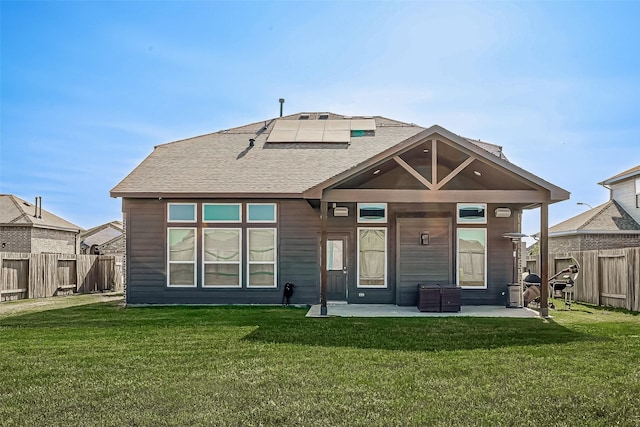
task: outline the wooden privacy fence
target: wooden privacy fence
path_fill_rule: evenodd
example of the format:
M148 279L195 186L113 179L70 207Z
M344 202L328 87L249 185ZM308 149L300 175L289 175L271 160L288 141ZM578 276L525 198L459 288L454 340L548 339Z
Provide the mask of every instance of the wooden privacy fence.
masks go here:
M573 258L579 262L581 269L575 287L575 299L578 301L598 305L624 308L635 311L640 311L640 248L617 249L559 253L549 254L549 274L552 275L571 264ZM539 274L538 261L537 257L527 257L527 267L532 273Z
M100 291L123 291L123 285L122 256L92 255L37 254L0 252L0 301L18 299L47 297L77 292L82 293L88 293Z

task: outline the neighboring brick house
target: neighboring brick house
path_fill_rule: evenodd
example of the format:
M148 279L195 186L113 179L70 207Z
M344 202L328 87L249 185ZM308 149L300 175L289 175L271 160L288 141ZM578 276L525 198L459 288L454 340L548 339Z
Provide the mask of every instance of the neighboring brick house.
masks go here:
M36 198L36 204L30 203L16 196L7 194L0 194L0 251L5 252L77 254L79 250L79 235L81 228L57 216L46 210L42 209L41 198Z
M103 255L124 255L125 249L124 227L122 221L114 221L97 226L85 231L81 232L80 237L80 250L82 254Z
M570 251L600 250L633 247L640 247L640 165L637 166L599 183L610 190L610 201L580 214L556 225L549 229L549 252L554 253Z

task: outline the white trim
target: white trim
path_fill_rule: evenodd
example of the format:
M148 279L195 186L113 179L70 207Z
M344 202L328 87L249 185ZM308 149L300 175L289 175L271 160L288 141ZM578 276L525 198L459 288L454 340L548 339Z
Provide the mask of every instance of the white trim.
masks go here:
M167 203L167 222L170 223L196 223L197 221L197 203ZM170 215L171 206L175 206L173 205L183 205L193 206L194 215L194 219L192 220L171 220Z
M246 268L246 280L247 288L268 289L277 288L278 281L277 278L277 261L278 249L277 228L255 227L250 228L246 228L246 243L247 247ZM273 261L266 262L264 261L250 261L249 251L250 251L250 230L269 230L273 231L273 238L274 250ZM250 285L250 265L273 265L274 275L274 281L273 285Z
M484 290L488 288L488 272L487 267L488 253L487 228L474 228L468 227L466 228L457 228L456 233L456 285L462 289L477 290ZM460 231L466 231L469 230L479 230L484 232L484 286L461 286L460 281L460 250L459 245L460 235Z
M388 207L387 203L368 203L364 202L362 203L357 203L356 213L357 223L371 223L378 224L387 223L387 219ZM379 219L362 219L360 215L360 211L362 207L362 205L374 207L382 207L384 210L384 217Z
M243 214L242 203L202 203L202 223L213 223L215 224L220 223L242 223ZM205 217L205 206L239 206L239 215L238 220L207 220Z
M457 203L456 208L456 212L457 224L487 224L487 203ZM484 209L484 217L477 219L469 219L460 217L460 210L466 208L474 208L476 207L480 207Z
M249 223L277 223L277 204L275 203L246 203L247 208L246 209L246 222ZM249 215L251 205L252 206L273 206L274 214L274 219L272 220L250 220Z
M357 244L356 251L357 255L356 274L356 288L384 289L388 288L388 258L389 254L388 247L388 234L387 227L357 227L357 237L356 235ZM384 261L384 286L368 285L360 285L360 230L384 230L384 248L385 252Z
M197 279L197 231L197 227L167 227L167 235L166 255L167 259L166 268L166 286L172 288L196 288L198 284ZM192 230L194 237L194 245L193 249L194 259L193 261L170 261L170 234L171 230ZM194 273L193 284L182 284L174 285L170 284L170 268L171 264L193 264Z
M228 288L234 289L242 287L242 228L233 228L211 227L211 228L202 228L202 288L209 289L219 289ZM238 245L239 260L231 262L215 261L205 261L205 233L210 230L232 230L237 231L239 236ZM238 265L238 285L206 285L206 274L205 269L206 265Z

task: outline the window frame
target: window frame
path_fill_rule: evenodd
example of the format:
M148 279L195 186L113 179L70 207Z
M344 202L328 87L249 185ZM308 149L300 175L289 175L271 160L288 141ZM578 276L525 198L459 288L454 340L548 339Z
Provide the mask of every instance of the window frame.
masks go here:
M388 245L388 227L357 227L357 243L356 252L357 256L356 263L356 288L361 289L388 289L388 258L389 254ZM361 285L360 280L360 241L361 239L360 234L362 230L380 230L384 231L384 256L383 285Z
M202 223L215 223L213 224L221 223L226 223L230 224L241 223L243 219L243 208L242 203L202 203ZM239 216L238 220L207 220L205 217L205 206L238 206L239 210Z
M457 203L456 208L456 224L487 224L487 203ZM461 218L460 213L461 209L468 208L473 208L476 207L482 207L484 211L484 217L479 219L474 218L474 219Z
M257 289L274 289L278 288L278 271L277 267L278 253L278 248L277 227L245 227L246 233L246 288ZM273 261L266 262L258 261L251 261L250 252L251 248L250 237L252 230L269 230L273 231ZM273 285L251 285L251 278L250 269L252 265L273 265L274 276L273 281Z
M636 208L640 208L640 177L635 179L635 200Z
M463 227L461 228L457 228L456 233L456 284L460 289L479 290L484 290L488 289L488 237L488 228L472 227ZM484 232L484 274L483 278L484 284L482 287L478 286L465 286L461 285L460 276L460 231L469 231L471 230Z
M166 275L166 287L175 288L198 288L197 273L198 270L197 265L197 227L167 227L167 246L166 244L167 252ZM171 261L171 242L170 235L172 230L189 230L193 231L194 241L193 249L194 261ZM193 284L171 284L171 264L192 264L194 268Z
M386 224L388 216L388 203L362 203L357 203L356 209L357 219L357 223L362 224ZM360 215L360 211L363 206L379 206L384 208L384 217L379 219L363 219Z
M262 223L266 223L273 224L277 223L278 216L277 207L277 203L246 203L246 222L251 224ZM273 220L251 220L250 215L251 206L272 206L273 208L274 217Z
M197 223L197 203L176 203L170 202L172 203L167 203L167 223ZM180 219L180 220L171 219L171 206L193 206L193 212L194 216L193 220L184 220Z
M243 274L242 263L243 259L242 254L242 228L212 227L202 228L202 288L209 289L231 289L242 288L243 280ZM205 255L205 241L206 243L205 235L208 230L216 231L214 230L225 230L223 231L233 230L238 232L238 261L229 262L213 261L207 261ZM206 265L238 265L238 285L206 285Z

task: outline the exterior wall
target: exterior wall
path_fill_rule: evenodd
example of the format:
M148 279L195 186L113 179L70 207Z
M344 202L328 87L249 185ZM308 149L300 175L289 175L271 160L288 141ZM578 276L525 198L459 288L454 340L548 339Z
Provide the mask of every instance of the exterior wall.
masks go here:
M555 237L549 239L549 253L561 253L571 251L601 250L625 248L640 247L640 235L636 234L583 234L579 235Z
M123 255L125 252L125 242L124 235L118 238L106 243L99 246L99 253L102 255Z
M613 249L635 247L640 247L640 235L611 234L613 235L585 235L581 236L581 243L580 250L584 251L587 250L598 250Z
M38 228L34 227L32 231L32 253L50 253L73 254L78 253L78 244L77 240L78 233L67 231Z
M560 253L570 251L580 251L581 240L580 236L576 235L572 235L573 236L551 237L549 239L549 253Z
M277 210L278 220L276 224L278 240L277 273L277 287L272 289L256 288L246 288L246 278L243 273L243 287L238 289L184 288L166 287L167 205L174 200L124 199L123 205L126 221L126 278L127 282L126 299L128 304L281 304L283 287L286 282L292 282L296 286L290 304L316 304L319 300L319 211L314 210L306 201L298 200L279 201ZM197 268L198 283L201 281L201 237L203 225L200 218L194 226L198 228L197 251L198 255ZM193 203L214 202L214 200L181 200L180 203ZM246 272L246 263L240 267ZM269 201L259 200L264 203Z
M10 252L31 253L31 227L17 227L0 227L0 243L1 247L0 250L4 252Z
M636 185L635 182L637 177L633 178L611 186L611 199L616 201L640 224L640 208L636 208L636 192L640 192L640 188L636 189Z
M199 199L187 200L123 199L123 210L126 221L126 299L128 304L281 304L283 287L286 282L294 282L295 288L290 304L314 304L319 302L320 284L320 210L304 200L259 200L259 202L277 202L277 281L277 287L272 289L248 288L243 273L243 287L235 289L187 288L166 287L167 202L198 203L198 222L193 225L197 230L197 261L196 265L198 284L202 279L202 228L208 226L201 221L201 203L226 201ZM430 276L420 271L411 272L402 287L396 285L399 249L397 222L403 218L439 218L440 222L432 223L434 232L445 223L450 223L450 265L442 278L445 282L456 283L456 204L388 204L387 224L357 224L356 203L339 203L349 208L349 217L334 217L330 208L327 220L328 234L347 236L347 301L351 303L381 303L415 305L418 285ZM505 233L519 231L517 222L518 208L510 205L513 215L509 218L495 218L493 212L497 206L487 205L488 224L464 227L487 228L487 289L463 289L462 294L463 304L505 304L505 298L502 294L513 279L513 246L510 240L501 236ZM357 227L374 227L385 226L387 230L387 288L357 288ZM243 232L243 253L246 253L246 240ZM245 256L241 268L246 271Z

